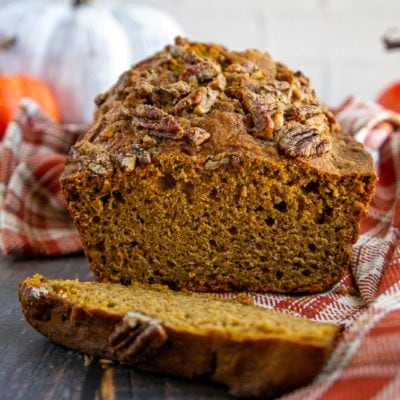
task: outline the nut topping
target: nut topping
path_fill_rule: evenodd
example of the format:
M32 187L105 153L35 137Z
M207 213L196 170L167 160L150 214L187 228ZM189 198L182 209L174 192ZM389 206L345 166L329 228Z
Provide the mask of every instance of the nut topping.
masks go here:
M142 164L147 164L151 163L151 156L149 152L145 150L134 144L133 146L132 144L132 151L133 155L135 155L137 160Z
M283 129L280 132L278 139L278 147L285 153L293 157L310 157L320 155L330 150L332 145L329 137L321 135L317 128L312 126L305 126L299 123L293 123L289 128Z
M204 114L210 111L214 104L218 96L219 92L208 87L199 87L199 88L190 93L190 94L178 102L174 108L175 112L180 113L185 110L193 108L193 111L197 114Z
M134 115L132 119L132 123L137 126L143 128L149 129L154 132L157 132L157 135L173 139L179 139L185 134L183 129L173 116L158 108L154 106L139 104L134 111Z
M90 162L88 165L88 169L94 173L98 175L103 175L107 173L107 169L103 166L94 162Z
M163 85L155 86L152 93L152 98L154 102L159 102L163 104L167 104L170 102L175 103L178 99L184 95L188 94L190 91L190 85L181 80L167 85Z
M136 161L136 156L134 155L129 155L131 156L126 156L121 159L121 165L126 172L131 172L135 169Z
M187 136L190 142L197 146L199 146L210 138L210 133L203 129L199 127L191 127L187 132Z
M220 91L224 91L226 87L227 83L225 76L223 74L219 74L207 85L212 89L218 90Z
M288 120L303 121L312 117L318 114L322 113L318 107L314 105L305 105L301 104L299 105L287 108L285 111L285 119Z
M254 136L263 137L269 139L273 139L274 122L271 116L271 106L275 104L272 98L271 100L271 96L263 96L250 92L245 94L243 98L243 102L246 108L250 113L252 117L256 131Z
M137 158L135 154L131 153L127 153L122 151L119 151L115 153L115 158L118 163L125 172L131 172L135 169L136 165Z
M204 165L205 170L210 171L216 170L222 166L225 166L229 164L230 162L230 157L228 156L229 157L225 157L218 159L214 159L216 160L211 159L207 160Z
M76 143L72 148L68 156L70 162L80 162L80 157L84 157L87 163L86 168L92 172L97 175L105 175L113 172L113 164L107 152L104 151L101 147L86 140L81 140Z
M142 144L145 149L147 149L155 147L157 144L157 139L147 134L142 138Z
M139 94L144 97L145 96L150 96L153 92L154 88L152 84L151 84L147 81L145 79L141 78L142 79L138 79L135 83L135 89L138 93Z
M130 364L137 364L145 362L149 358L155 355L167 340L167 334L161 322L151 318L144 314L134 311L129 311L115 328L109 338L109 342L113 353L120 362Z
M201 82L211 80L217 76L221 71L221 67L216 63L207 59L205 59L190 66L181 74L180 79L186 81L190 80L191 78L195 78Z
M193 43L186 39L177 38L174 45L170 46L127 71L107 94L98 96L96 102L98 108L96 115L98 127L91 130L91 135L105 148L112 137L117 144L112 147L113 152L124 146L124 153L129 153L128 158L118 161L120 167L129 170L136 164L144 164L157 159L163 151L181 151L189 155L202 153L198 147L208 140L213 131L213 146L204 145L204 153L209 150L210 158L205 160L205 168L212 171L226 164L234 165L231 158L226 160L213 152L229 143L229 147L246 145L248 139L262 151L267 147L276 148L291 157L315 157L328 151L331 147L331 133L340 129L334 116L320 103L311 87L310 80L300 72L293 72L283 64L272 60L267 54L252 50L241 52L232 52L221 46L202 43ZM128 135L133 135L134 148L125 148L130 139ZM102 174L102 169L93 165L92 169Z

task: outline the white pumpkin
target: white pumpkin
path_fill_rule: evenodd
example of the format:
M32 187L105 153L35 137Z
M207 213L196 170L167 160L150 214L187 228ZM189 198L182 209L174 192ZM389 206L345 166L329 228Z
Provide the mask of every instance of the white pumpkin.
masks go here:
M15 1L2 7L0 15L0 38L15 38L14 43L0 50L0 73L25 73L44 80L53 88L59 105L62 121L70 123L85 123L90 121L94 107L94 97L109 88L118 78L120 74L134 63L160 50L167 44L172 42L175 36L183 35L183 31L169 15L157 9L133 3L113 1L104 2L83 0L73 1L38 0L33 1Z

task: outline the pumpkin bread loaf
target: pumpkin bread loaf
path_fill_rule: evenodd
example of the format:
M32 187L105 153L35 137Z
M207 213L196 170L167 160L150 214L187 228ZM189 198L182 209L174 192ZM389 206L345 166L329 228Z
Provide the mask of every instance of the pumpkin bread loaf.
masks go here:
M28 322L43 335L60 344L88 355L114 360L149 371L162 372L188 378L206 378L227 385L231 394L241 396L275 396L310 382L321 369L330 353L336 336L340 328L334 324L316 322L264 309L237 301L218 300L209 296L172 291L166 288L137 285L126 286L114 283L80 282L73 280L50 280L38 274L20 283L20 299L23 311Z
M177 289L224 291L233 290L271 291L291 293L324 291L334 285L349 268L352 246L359 236L359 225L373 194L376 178L372 159L363 146L341 131L333 115L319 102L306 77L300 72L294 72L281 63L273 61L269 55L255 50L235 52L218 45L191 42L179 37L175 43L125 72L109 91L96 97L97 109L90 131L71 150L61 182L67 205L79 232L90 266L99 280L128 284L134 281L165 284Z

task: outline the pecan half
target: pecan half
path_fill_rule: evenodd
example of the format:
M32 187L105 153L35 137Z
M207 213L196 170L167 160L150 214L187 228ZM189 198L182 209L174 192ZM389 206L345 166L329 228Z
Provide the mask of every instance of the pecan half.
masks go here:
M171 114L169 114L157 107L143 104L138 104L134 111L134 115L132 119L132 123L137 126L142 128L146 128L157 133L158 136L174 139L180 139L184 134L184 130Z
M109 337L109 342L113 353L120 362L130 364L138 364L144 362L157 353L167 340L167 334L161 322L151 318L144 314L134 311L130 311L124 317L121 322L117 325L112 333Z
M218 96L219 92L212 89L208 87L199 87L181 100L177 103L174 109L175 112L180 113L185 110L193 109L196 114L204 114L210 111L214 104Z
M278 148L286 154L293 157L310 157L324 154L330 150L332 145L329 136L322 135L315 126L307 126L300 123L292 123L286 128L280 131L278 139Z

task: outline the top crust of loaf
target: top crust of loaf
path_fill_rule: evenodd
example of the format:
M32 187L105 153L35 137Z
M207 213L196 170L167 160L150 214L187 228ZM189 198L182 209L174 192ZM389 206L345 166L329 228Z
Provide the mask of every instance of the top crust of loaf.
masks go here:
M176 43L126 71L112 89L96 98L97 109L93 125L82 141L74 147L69 158L64 176L68 177L82 171L82 159L87 159L84 168L99 176L114 172L130 173L137 169L145 169L147 164L160 162L167 157L189 156L192 160L203 164L206 170L213 170L222 165L240 163L242 156L268 158L277 163L306 163L313 168L335 174L352 173L370 174L373 169L372 159L360 144L353 139L344 135L331 112L318 101L309 79L300 72L293 72L280 62L276 62L267 54L254 49L236 53L216 44L194 43L178 37Z

